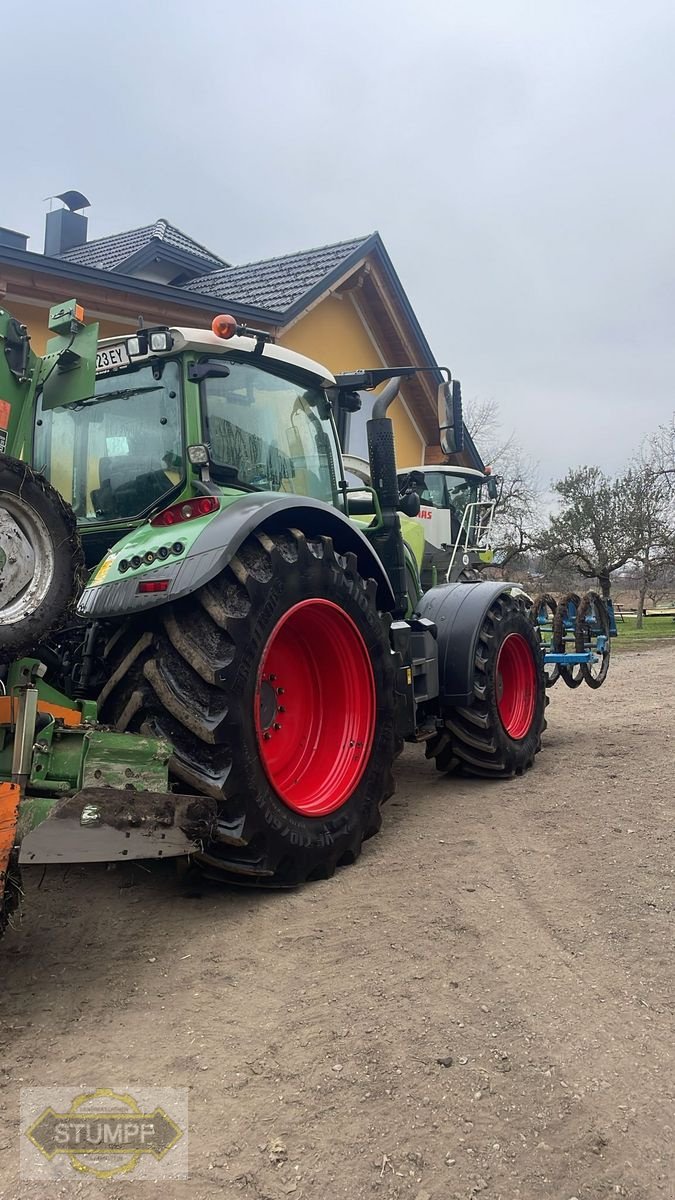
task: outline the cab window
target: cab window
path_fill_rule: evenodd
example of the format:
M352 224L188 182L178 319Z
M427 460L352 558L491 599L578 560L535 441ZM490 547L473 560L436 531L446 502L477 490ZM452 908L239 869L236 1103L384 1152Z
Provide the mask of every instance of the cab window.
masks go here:
M337 495L336 474L337 448L327 400L322 389L246 362L228 361L229 376L204 379L202 390L204 418L215 478L219 467L236 469L237 480L256 489L295 493L334 503Z
M170 495L184 479L179 366L174 360L164 361L161 373L147 364L126 372L97 379L94 395L76 404L45 411L38 402L34 443L34 463L70 504L80 522L106 521L140 517Z
M442 474L435 472L425 472L424 477L425 483L420 495L421 503L428 506L443 508L447 506L444 478Z

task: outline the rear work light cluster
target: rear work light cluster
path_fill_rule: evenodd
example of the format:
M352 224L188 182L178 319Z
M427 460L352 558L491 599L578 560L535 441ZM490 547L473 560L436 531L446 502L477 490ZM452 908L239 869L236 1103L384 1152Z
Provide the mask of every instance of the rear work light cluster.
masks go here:
M171 555L181 555L185 549L185 544L180 541L175 541L169 546L159 546L154 550L150 550L141 555L134 555L129 559L124 558L119 561L118 568L119 572L123 574L130 570L136 570L144 565L148 566L152 565L157 561L165 561Z
M218 498L214 496L207 496L173 504L164 510L149 522L152 527L166 527L182 523L208 515L217 511L220 507Z

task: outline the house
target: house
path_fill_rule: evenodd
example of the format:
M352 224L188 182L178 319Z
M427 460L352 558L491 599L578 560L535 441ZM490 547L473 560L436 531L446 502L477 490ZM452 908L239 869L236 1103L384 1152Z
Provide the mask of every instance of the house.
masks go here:
M102 337L116 336L137 326L140 315L146 324L209 325L217 312L231 312L238 320L271 332L279 343L324 363L333 372L376 366L421 364L431 369L405 381L392 410L399 467L451 461L482 469L480 457L468 435L462 455L445 457L438 443L437 390L439 379L434 356L378 233L266 260L236 266L204 246L165 219L117 235L87 240L87 218L76 206L87 198L73 192L62 194L67 206L46 214L45 254L28 251L26 236L0 227L0 303L31 329L36 350L41 351L47 336L47 311L56 301L76 295L89 317L100 320ZM368 414L369 396L361 413L351 416L349 451L365 457L365 424Z

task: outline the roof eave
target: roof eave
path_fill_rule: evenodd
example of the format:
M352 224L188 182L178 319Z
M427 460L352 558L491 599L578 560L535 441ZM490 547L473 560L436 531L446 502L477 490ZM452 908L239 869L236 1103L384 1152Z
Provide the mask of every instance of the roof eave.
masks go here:
M114 291L122 291L184 308L205 309L215 310L221 302L211 296L171 285L157 284L113 271L85 266L62 259L7 247L0 246L0 264L41 273L46 276L65 278L74 284L98 285ZM283 313L232 301L236 316L244 320L276 326L283 322Z

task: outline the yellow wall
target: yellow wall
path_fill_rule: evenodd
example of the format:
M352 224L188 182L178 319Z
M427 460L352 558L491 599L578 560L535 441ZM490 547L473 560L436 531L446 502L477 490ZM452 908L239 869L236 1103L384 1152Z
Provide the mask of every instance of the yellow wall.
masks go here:
M282 332L278 343L316 360L333 372L386 365L376 349L361 318L347 296L341 299L331 296L327 297L289 329ZM424 460L424 445L403 405L397 398L392 408L398 467L419 466Z

